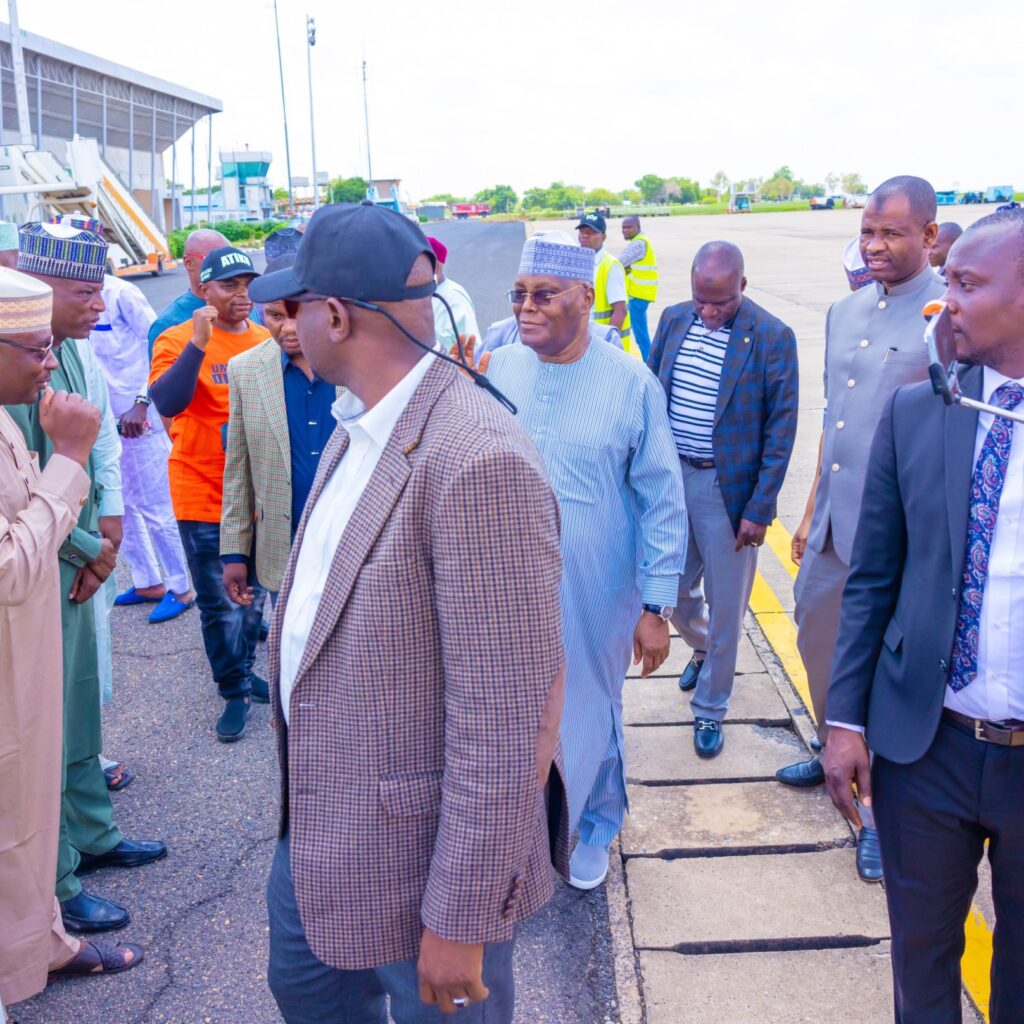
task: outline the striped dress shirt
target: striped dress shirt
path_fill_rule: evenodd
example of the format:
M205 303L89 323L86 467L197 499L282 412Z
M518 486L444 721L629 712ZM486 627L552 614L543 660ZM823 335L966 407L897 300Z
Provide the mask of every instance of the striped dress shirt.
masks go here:
M672 371L672 385L669 403L669 419L677 451L681 454L700 459L713 459L712 435L722 369L729 341L730 327L726 325L716 330L709 330L698 317L688 332L681 346Z

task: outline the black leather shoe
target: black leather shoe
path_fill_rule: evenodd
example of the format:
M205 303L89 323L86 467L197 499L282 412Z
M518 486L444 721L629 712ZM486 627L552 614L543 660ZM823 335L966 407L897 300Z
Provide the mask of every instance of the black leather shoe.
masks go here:
M269 691L268 682L264 679L254 674L251 677L251 689L250 698L252 703L263 704L269 703Z
M80 853L80 863L75 873L80 876L104 868L114 867L123 868L136 867L162 859L167 856L167 848L162 841L132 840L124 839L111 850L102 854L95 855L84 852Z
M83 890L78 895L61 903L61 911L63 923L66 929L82 933L91 933L118 930L127 926L131 919L128 910L109 900L91 894Z
M228 699L224 710L216 726L217 739L226 743L239 741L244 735L246 722L250 707L250 697L241 696Z
M856 855L856 863L858 875L864 882L873 883L880 883L883 879L883 870L877 829L864 827L859 831Z
M703 659L697 659L695 654L684 669L679 679L678 684L680 689L685 692L693 690L696 686L703 663Z
M694 748L698 756L705 759L717 756L722 750L724 743L724 736L722 723L711 719L695 717L694 724Z
M805 788L811 788L823 784L825 780L824 772L820 758L816 757L796 763L780 769L774 775L779 782L792 787Z

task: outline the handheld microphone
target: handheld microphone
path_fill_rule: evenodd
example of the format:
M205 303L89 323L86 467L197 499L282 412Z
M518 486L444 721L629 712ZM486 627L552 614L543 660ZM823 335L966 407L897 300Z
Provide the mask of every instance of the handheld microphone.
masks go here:
M446 353L419 340L400 323L387 311L375 303L354 299L345 299L344 301L358 308L381 314L409 340L418 347L434 356L455 366L469 375L475 384L489 393L514 415L518 412L517 408L487 377L468 365L462 345L453 311L444 297L436 294L434 296L442 303L448 314L456 340L460 356L459 360L453 359Z

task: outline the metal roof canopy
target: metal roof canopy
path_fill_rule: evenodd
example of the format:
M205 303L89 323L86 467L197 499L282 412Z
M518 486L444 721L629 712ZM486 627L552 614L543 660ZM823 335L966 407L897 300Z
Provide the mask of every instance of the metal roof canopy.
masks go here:
M98 138L102 151L108 146L141 153L163 152L205 116L223 111L222 101L31 33L21 31L32 132L39 149L44 137L70 139L76 134ZM0 87L3 93L0 120L0 142L8 144L20 142L15 97L10 24L0 23Z

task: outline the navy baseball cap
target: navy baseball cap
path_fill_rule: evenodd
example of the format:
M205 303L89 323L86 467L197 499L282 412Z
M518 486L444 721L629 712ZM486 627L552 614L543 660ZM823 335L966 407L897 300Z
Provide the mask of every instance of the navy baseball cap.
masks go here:
M199 280L201 284L247 275L255 278L259 276L248 254L239 249L229 246L225 246L210 252L204 259L201 265Z
M423 254L436 266L434 253L419 226L396 211L366 201L359 204L334 204L320 208L309 220L292 267L273 273L268 273L250 286L249 293L253 301L263 303L284 299L300 301L324 297L348 298L369 302L396 302L430 297L434 291L434 281L417 287L407 287L406 282L413 264Z
M606 221L602 215L592 212L584 213L576 229L584 227L589 228L597 232L606 233L607 229Z

